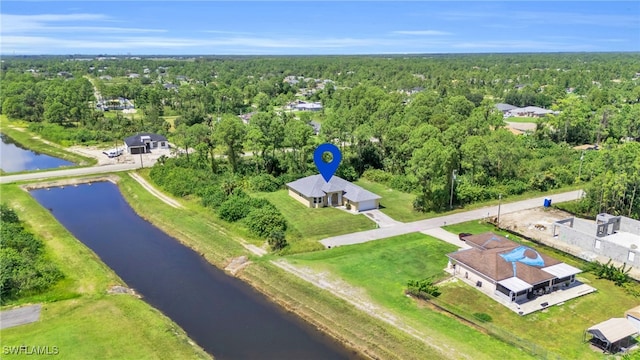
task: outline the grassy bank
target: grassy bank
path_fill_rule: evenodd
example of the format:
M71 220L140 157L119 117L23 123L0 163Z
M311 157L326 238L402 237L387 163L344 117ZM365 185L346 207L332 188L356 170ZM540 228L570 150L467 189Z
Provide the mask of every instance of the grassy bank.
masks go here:
M8 305L4 309L20 304L44 302L40 320L35 323L2 330L1 334L3 346L17 346L21 345L58 347L60 358L70 359L107 358L139 359L144 358L154 359L167 358L208 358L209 356L196 346L190 344L186 335L176 324L143 301L130 295L108 295L107 290L111 285L125 285L95 254L76 239L45 209L40 206L29 194L15 185L1 185L2 200L14 208L30 230L45 241L48 254L64 273L66 278L52 289L40 295L29 297ZM18 355L3 355L7 359L22 357Z
M261 258L250 255L239 243L240 237L225 228L223 223L212 214L210 210L203 207L195 200L187 200L182 202L187 209L176 209L168 206L149 193L130 177L124 175L120 185L121 192L137 213L153 223L167 233L201 253L212 263L220 267L225 266L234 257L245 254L254 262L237 275L276 302L362 353L381 359L436 359L444 357L422 342L386 323L371 317L345 301L338 298L327 291L318 288L271 264L272 254Z
M36 135L27 130L27 123L10 121L4 115L0 115L0 131L22 146L36 152L48 155L73 162L79 166L86 166L93 165L97 163L96 159L84 156L64 150L61 146L51 143L47 143L43 141Z
M353 285L366 290L366 294L376 303L391 311L403 323L411 326L426 335L432 342L454 349L451 358L459 358L466 354L473 354L473 359L518 358L533 358L525 353L505 343L478 331L452 318L420 305L414 300L404 295L407 280L417 280L433 276L437 278L443 276L447 260L445 254L456 250L455 246L419 233L413 233L379 241L340 247L326 251L307 254L292 255L287 258L294 264L311 268L320 271L328 271Z

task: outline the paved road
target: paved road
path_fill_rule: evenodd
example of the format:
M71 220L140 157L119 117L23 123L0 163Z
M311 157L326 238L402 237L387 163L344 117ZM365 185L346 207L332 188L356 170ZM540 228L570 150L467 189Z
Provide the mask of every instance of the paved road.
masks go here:
M320 241L325 247L331 247L361 243L414 232L418 232L436 228L446 225L454 224L491 217L497 216L498 206L491 206L465 212L448 215L409 223L405 223L395 226L359 232L327 238ZM501 214L511 213L542 206L545 198L551 198L553 203L564 202L579 199L582 195L582 190L568 192L539 197L511 203L505 203L501 205L500 210Z
M40 304L35 304L37 305L25 306L17 309L9 310L4 311L0 312L0 329L5 329L7 328L34 322L38 320L40 316L41 306Z
M112 172L127 171L136 169L140 167L138 163L130 164L118 164L106 165L82 168L78 168L58 170L19 174L16 175L0 176L0 183L8 183L25 180L33 180L49 178L86 175Z

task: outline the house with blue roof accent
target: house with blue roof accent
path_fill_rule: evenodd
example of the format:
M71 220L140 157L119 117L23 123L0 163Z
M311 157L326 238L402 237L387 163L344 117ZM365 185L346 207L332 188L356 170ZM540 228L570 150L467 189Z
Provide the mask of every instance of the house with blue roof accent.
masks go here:
M476 234L461 238L471 247L447 255L449 259L448 268L452 274L476 285L484 290L507 302L512 303L522 304L538 297L571 287L576 283L576 276L581 270L537 251L530 247L519 244L504 237L492 233Z

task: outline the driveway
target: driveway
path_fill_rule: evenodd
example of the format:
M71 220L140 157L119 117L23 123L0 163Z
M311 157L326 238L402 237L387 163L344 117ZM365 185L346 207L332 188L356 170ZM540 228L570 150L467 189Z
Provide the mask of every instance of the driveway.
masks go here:
M460 240L458 235L445 230L441 228L433 228L435 229L430 229L422 231L421 232L426 235L429 235L438 239L445 241L454 245L462 249L472 248L465 242Z
M409 233L422 231L437 228L449 224L454 224L497 216L498 206L491 206L473 210L439 217L435 218L400 224L393 226L338 236L327 238L320 241L325 247L331 247L361 243ZM542 206L545 198L551 198L553 203L564 202L579 199L583 194L582 190L578 190L557 194L543 196L516 202L502 204L500 208L501 214L506 214L534 208Z
M41 308L41 304L36 304L38 305L25 306L17 309L7 310L0 312L0 329L4 329L20 325L31 323L36 321L39 319Z
M383 228L395 226L402 223L395 220L390 217L382 212L378 209L370 210L360 212L371 219L378 224L378 228Z

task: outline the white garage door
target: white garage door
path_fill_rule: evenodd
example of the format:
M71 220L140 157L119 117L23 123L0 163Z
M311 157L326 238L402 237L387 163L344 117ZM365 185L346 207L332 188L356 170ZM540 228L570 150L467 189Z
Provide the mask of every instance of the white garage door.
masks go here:
M369 200L367 201L363 201L359 203L359 207L358 209L359 211L363 211L372 209L376 209L376 201L374 200Z

